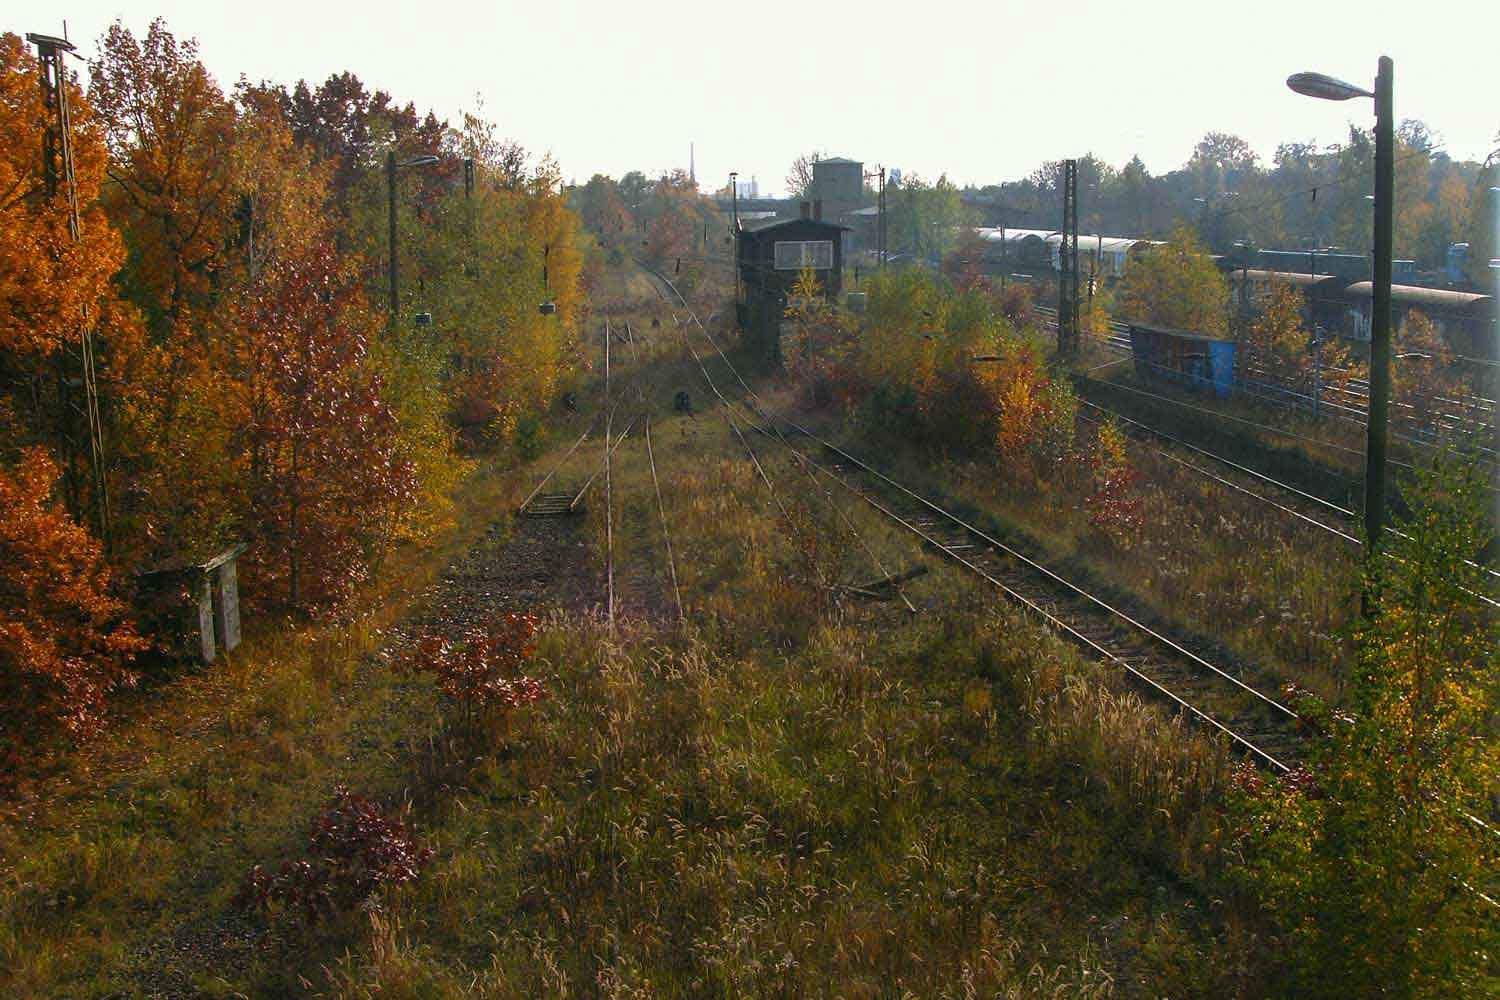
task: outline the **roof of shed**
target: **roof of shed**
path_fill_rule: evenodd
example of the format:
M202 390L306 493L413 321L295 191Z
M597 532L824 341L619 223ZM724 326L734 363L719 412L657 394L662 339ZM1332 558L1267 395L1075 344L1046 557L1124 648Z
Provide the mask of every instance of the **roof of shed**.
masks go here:
M863 164L861 162L842 157L831 157L813 161L817 164L854 165L859 166Z
M811 225L839 230L847 230L851 227L845 226L825 220L796 217L787 219L757 220L746 223L742 220L741 228L744 233L757 234L781 227L799 224Z

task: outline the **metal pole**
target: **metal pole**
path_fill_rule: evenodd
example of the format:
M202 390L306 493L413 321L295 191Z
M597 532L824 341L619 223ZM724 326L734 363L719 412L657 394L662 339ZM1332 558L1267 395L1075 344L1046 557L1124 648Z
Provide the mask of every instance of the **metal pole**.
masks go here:
M1314 379L1313 412L1315 417L1321 417L1321 362L1324 332L1320 326L1314 329L1315 360Z
M1491 217L1490 257L1487 263L1493 286L1491 292L1494 308L1490 343L1492 360L1500 361L1500 187L1490 187L1488 191ZM1495 401L1491 407L1491 419L1498 435L1500 432L1500 369L1491 369L1494 377L1484 381L1490 391L1490 398ZM1496 447L1500 449L1500 441L1496 441Z
M1391 373L1391 296L1393 237L1394 163L1393 60L1384 56L1380 59L1375 91L1376 117L1376 152L1373 309L1371 332L1370 407L1367 423L1364 526L1368 553L1372 555L1379 551L1385 516L1385 487L1388 414Z
M729 176L731 192L733 252L735 263L735 300L737 304L742 302L741 295L741 242L737 203L737 172L730 172Z
M386 168L388 191L388 252L389 274L389 323L395 327L399 313L399 302L397 260L397 216L396 183L397 162L394 150L387 153Z

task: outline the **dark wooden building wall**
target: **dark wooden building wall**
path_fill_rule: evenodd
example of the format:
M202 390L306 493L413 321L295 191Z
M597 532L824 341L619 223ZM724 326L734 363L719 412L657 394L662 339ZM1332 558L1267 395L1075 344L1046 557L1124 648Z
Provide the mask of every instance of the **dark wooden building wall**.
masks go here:
M780 328L788 297L800 273L796 270L776 270L775 265L775 244L782 242L828 241L832 243L832 269L815 271L822 283L825 296L834 299L842 293L843 243L844 227L815 219L794 219L758 229L741 231L737 248L737 260L740 276L740 299L737 310L744 347L770 369L781 366Z

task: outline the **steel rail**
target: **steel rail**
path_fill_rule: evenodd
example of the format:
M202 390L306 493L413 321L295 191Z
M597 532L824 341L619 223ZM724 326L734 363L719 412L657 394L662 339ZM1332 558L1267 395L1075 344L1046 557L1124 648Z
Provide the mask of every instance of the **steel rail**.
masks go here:
M1233 482L1162 449L1147 444L1148 448L1160 457L1182 466L1234 491L1244 494L1257 501L1261 502L1358 547L1361 543L1358 538L1276 502L1249 489ZM1102 424L1104 421L1079 413L1079 418L1093 424ZM1137 439L1138 443L1145 444Z
M1126 659L1009 585L935 536L821 464L808 460L810 465L894 523L938 551L945 557L992 585L1005 596L1039 618L1043 622L1111 664L1123 669L1128 677L1217 733L1221 734L1262 763L1281 773L1291 771L1290 766L1133 665ZM856 466L881 478L885 477L836 447L786 420L787 424ZM952 515L915 494L904 491L931 509L984 539L988 538ZM1157 634L1104 604L1113 614L1152 637ZM995 550L1008 554L1006 547L993 542Z
M734 434L747 454L786 523L789 530L794 534L798 533L797 525L765 471L754 450L749 444L735 418L733 408L714 383L700 357L692 347L687 337L687 332L679 326L683 341L703 375L710 389L719 399L724 406L724 414ZM827 586L827 581L822 579L822 569L817 567L820 586Z
M832 493L819 487L814 469L819 468L789 442L779 427L762 413L759 418L766 421L777 440L793 454L793 463L809 478L815 492L821 497L850 534L854 537L869 557L881 577L894 580L893 586L909 613L914 615L919 612L906 594L903 586L887 568L872 545L862 535L853 521L833 498ZM733 408L740 404L728 401L709 377L710 386L716 395L727 407ZM695 311L689 310L689 318L707 336L706 329L698 318ZM730 370L739 378L737 370L730 364ZM687 343L686 334L684 330L684 342ZM704 375L708 378L705 368Z
M1211 452L1176 438L1167 433L1134 420L1086 399L1079 399L1085 404L1124 423L1137 427L1146 433L1197 453L1276 488L1325 507L1351 520L1358 516L1352 511ZM1362 548L1363 541L1341 531L1220 478L1209 472L1158 449L1153 449L1161 456L1223 483L1282 511L1334 534ZM1500 572L1470 559L1465 559L1465 564L1499 580ZM1461 587L1466 594L1500 609L1500 601L1487 595ZM1397 528L1387 527L1387 531L1393 536L1409 541L1411 536ZM1386 552L1387 558L1400 562L1392 553Z
M1124 668L1132 676L1212 728L1229 737L1232 741L1275 769L1284 773L1291 769L1279 760L1134 667L1130 663L1027 598L924 531L849 483L844 478L814 462L808 460L811 467L829 477L876 509L949 557L991 583L1004 593L1095 652ZM975 536L987 542L994 549L1006 554L1020 555L994 539L852 456L783 416L781 420L800 433L900 491ZM1295 713L1245 685L1173 642L1066 581L1021 555L1021 560L1068 587L1080 596L1099 605L1145 634L1167 645L1172 649L1203 665L1279 709L1293 720L1300 720ZM767 421L773 420L773 415L767 414L762 399L748 386L722 348L697 318L695 313L689 308L689 315L704 333L746 392L748 397L760 404L755 407ZM1466 821L1489 834L1500 836L1500 830L1473 814L1459 807L1458 813ZM1500 903L1471 886L1464 887L1492 906L1500 907ZM1293 492L1339 510L1343 509L1291 487L1278 484ZM1309 518L1302 518L1346 538L1351 537ZM1231 465L1235 464L1193 446L1185 446ZM798 456L802 454L781 435L781 442ZM1252 470L1246 469L1250 474L1260 476ZM1097 404L1088 403L1103 411ZM1274 484L1268 477L1259 476ZM1303 516L1287 509L1298 517ZM1163 452L1164 457L1173 458ZM1227 485L1235 485L1222 480Z
M613 410L610 408L606 419L604 459L605 485L605 512L607 607L609 630L612 637L615 632L615 599L614 588L612 488L611 449ZM605 324L605 402L608 407L611 389L610 343L612 339L609 321L606 317Z
M568 505L569 512L574 511L598 476L600 470L596 469L589 477ZM615 438L613 444L607 446L608 453L612 456L631 431L640 418L640 414L636 414L619 436Z
M1353 519L1357 516L1353 511L1274 479L1264 474L1185 441L1165 432L1086 399L1080 398L1081 402L1122 422L1141 429L1145 433L1216 461L1237 471L1326 508L1346 518Z
M598 413L596 413L582 434L552 468L542 480L516 509L518 513L524 512L526 508L557 472L590 435L598 421Z
M1014 559L1074 596L1095 607L1204 671L1228 682L1289 721L1299 720L1295 712L1176 643L1167 637L1004 544L789 419L781 415L780 420L840 458L986 544L991 550ZM997 578L938 539L835 474L823 469L845 488L895 522L979 576L1107 660L1125 668L1128 675L1192 715L1279 772L1289 771L1289 766L1097 642ZM762 413L769 409L748 385L716 340L699 322L699 326ZM809 459L813 467L823 468Z
M816 463L808 460L809 466L831 479L889 518L937 549L949 558L989 582L1006 595L1108 661L1123 667L1129 676L1146 686L1150 690L1182 709L1214 730L1228 736L1233 743L1248 751L1255 757L1276 770L1284 773L1290 770L1288 766L1161 684L1137 669L1121 657L1036 604L1024 595L1014 590L935 538L923 531L848 482L844 478ZM869 472L977 537L991 543L992 547L1004 552L1009 549L976 529L887 477L803 428L790 419L781 417L786 424L805 436ZM748 398L755 401L754 408L774 426L774 420L767 414L764 402L748 385L718 343L706 329L693 311L689 308L689 315L709 340L746 392ZM1172 648L1187 654L1193 661L1204 662L1199 658L1130 618L1101 602L1096 602L1143 632L1166 643ZM1471 813L1459 808L1460 815L1474 826L1493 835L1500 835L1500 831ZM1493 906L1500 907L1500 903L1473 887L1465 885L1466 889ZM1278 484L1291 491L1337 510L1343 509L1291 487ZM686 307L686 301L668 279L651 271L659 279L676 294L682 305ZM1219 457L1190 445L1185 446L1233 466ZM802 454L780 434L781 443L795 453ZM1292 718L1297 719L1295 713L1276 703L1271 702ZM1243 470L1271 482L1276 482L1251 470ZM1328 530L1335 530L1310 519L1306 519ZM716 395L728 405L728 401L715 389ZM1066 581L1061 581L1070 588L1078 590ZM1209 665L1215 672L1224 676L1221 671ZM1042 568L1046 574L1060 580L1048 571ZM1095 404L1089 403L1097 409L1105 410ZM1084 594L1088 599L1094 600L1091 595ZM647 271L652 270L642 264ZM1234 678L1228 678L1238 684ZM1252 692L1263 698L1258 692Z
M650 470L661 522L671 581L680 625L686 624L686 619L675 566L675 561L662 494L655 466L650 434L651 420L648 412L645 419L644 434Z

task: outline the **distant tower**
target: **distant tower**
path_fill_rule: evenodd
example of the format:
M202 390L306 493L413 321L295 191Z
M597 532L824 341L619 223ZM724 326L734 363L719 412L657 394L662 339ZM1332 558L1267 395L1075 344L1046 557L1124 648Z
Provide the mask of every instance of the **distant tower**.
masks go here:
M690 181L694 184L696 184L695 166L695 155L694 144L690 141Z

